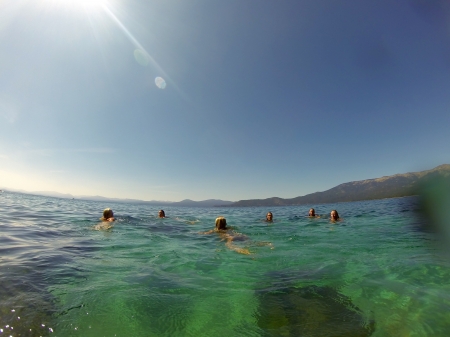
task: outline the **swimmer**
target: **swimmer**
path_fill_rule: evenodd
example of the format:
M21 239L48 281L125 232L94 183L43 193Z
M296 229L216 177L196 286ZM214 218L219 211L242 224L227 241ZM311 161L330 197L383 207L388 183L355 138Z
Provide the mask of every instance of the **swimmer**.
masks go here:
M215 223L215 230L213 231L225 231L229 229L227 226L227 223L225 218L221 216L221 217L216 218Z
M112 209L108 208L105 208L103 212L103 217L99 219L102 221L112 222L115 221L114 215Z
M159 210L158 215L159 218L165 218L166 217L165 214L164 210Z
M226 219L223 217L217 217L215 221L215 229L205 232L201 232L201 234L210 234L216 232L223 233L227 233L225 232L229 229L231 229L227 227Z
M308 217L313 218L319 218L321 217L315 214L315 209L313 208L312 207L309 211Z
M229 249L241 254L247 255L251 254L249 250L245 248L240 248L234 245L232 241L244 241L248 239L247 236L234 233L231 234L227 231L232 229L227 227L227 223L225 218L221 216L221 217L216 218L215 223L215 229L205 232L200 234L210 234L215 232L219 233L220 237L221 237L221 241L226 241L225 245Z
M226 241L225 245L229 249L241 254L247 255L251 255L250 251L245 248L241 248L234 245L233 242L240 241L247 241L249 238L246 236L238 233L232 232L232 227L228 227L225 217L217 217L215 223L215 229L205 232L199 234L210 234L215 232L218 233L221 238L221 241ZM275 249L271 242L255 242L254 245L259 246L270 246L270 249Z
M330 214L331 221L340 221L340 218L337 211L336 210L332 210Z
M102 222L98 224L94 227L96 230L104 230L112 228L114 226L110 223L114 221L115 221L114 215L112 210L110 208L106 208L103 212L103 217L99 219L102 221Z
M273 216L272 212L268 212L266 216L266 220L264 221L269 222L273 222Z

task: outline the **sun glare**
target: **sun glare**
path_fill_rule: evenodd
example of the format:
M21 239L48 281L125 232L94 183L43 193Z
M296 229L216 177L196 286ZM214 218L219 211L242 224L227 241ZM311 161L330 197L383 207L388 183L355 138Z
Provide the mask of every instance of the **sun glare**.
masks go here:
M67 9L78 10L82 9L91 12L99 11L104 9L108 4L108 0L44 0L45 3L52 6Z
M61 3L65 3L71 5L102 5L106 4L107 1L105 0L52 0L52 1Z

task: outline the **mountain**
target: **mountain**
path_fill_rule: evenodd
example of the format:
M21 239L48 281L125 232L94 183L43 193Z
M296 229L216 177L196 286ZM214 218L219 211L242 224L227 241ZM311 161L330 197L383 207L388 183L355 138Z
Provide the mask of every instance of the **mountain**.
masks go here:
M52 191L33 191L31 192L19 189L13 189L6 187L2 187L4 188L0 188L0 190L17 193L27 194L44 196L58 198L72 199L74 196L70 194L66 194Z
M233 202L231 201L225 201L217 199L210 199L202 201L195 201L188 199L186 199L179 202L175 202L171 203L172 206L176 206L195 207L208 207L223 206L227 206L233 204Z
M161 207L168 206L191 207L204 207L227 206L233 203L232 201L228 201L217 199L211 199L200 201L195 201L188 199L183 200L179 202L163 201L147 201L136 199L131 199L109 198L101 196L72 196L74 195L50 191L37 191L29 192L22 190L18 190L7 188L1 188L0 191L2 190L17 193L29 194L50 197L68 199L75 199L82 200L103 202L114 203L114 202L125 203L142 204Z
M422 184L437 178L445 178L450 179L450 164L444 164L430 170L403 174L399 174L373 179L344 183L323 192L317 192L303 196L287 199L276 197L261 199L241 200L227 206L236 207L259 206L280 206L327 203L345 202L400 197L415 195Z
M169 201L157 201L153 200L151 201L147 201L136 199L130 199L124 198L126 199L116 198L111 198L100 196L76 196L77 199L84 200L92 201L109 202L131 203L136 204L141 204L162 205L168 205L173 203Z
M100 196L81 196L77 199L96 201L109 202L133 203L136 204L143 204L155 206L162 206L160 207L168 206L191 207L206 207L223 206L227 206L233 203L232 201L227 201L215 199L211 199L200 201L195 201L188 199L183 200L179 202L163 201L157 201L153 200L151 201L147 201L135 199L128 199L108 198Z
M444 164L430 170L403 174L399 174L373 179L344 183L323 192L317 192L303 196L287 199L276 197L261 199L242 200L235 202L213 199L198 201L186 199L179 202L161 201L147 201L135 199L130 199L108 198L100 196L76 196L55 192L42 191L34 192L28 192L21 190L14 190L7 188L1 188L3 190L29 194L34 194L60 198L71 198L86 200L106 202L115 202L141 204L164 207L166 206L203 207L213 207L217 206L232 207L261 206L280 206L314 204L343 202L389 198L415 195L421 185L436 178L444 178L450 180L450 164Z
M74 196L70 194L66 194L52 191L32 191L34 192L29 192L29 194L45 196L51 197L62 198L67 198L71 199L75 197Z

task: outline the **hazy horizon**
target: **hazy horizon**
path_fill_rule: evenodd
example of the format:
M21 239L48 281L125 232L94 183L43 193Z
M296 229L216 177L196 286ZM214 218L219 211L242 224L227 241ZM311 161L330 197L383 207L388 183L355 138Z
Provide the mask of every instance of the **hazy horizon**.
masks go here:
M226 200L263 199L275 196L290 198L328 189L341 183L430 169L450 161L448 130L450 123L450 2L441 0L431 3L418 0L365 2L355 1L298 1L268 2L231 0L224 2L170 0L166 1L112 0L3 0L0 6L0 187L30 191L53 191L65 194L127 199L180 201L217 199Z
M5 190L10 192L19 193L42 195L47 196L65 198L76 198L81 199L85 198L95 200L100 200L104 199L124 201L127 200L140 201L144 202L165 203L169 204L172 203L177 203L185 201L189 201L200 202L205 201L216 200L226 202L238 202L246 199L234 200L227 200L216 198L212 198L201 200L195 200L190 198L186 198L181 200L172 201L164 200L149 200L130 198L109 198L104 196L98 195L75 195L62 193L55 191L29 191L5 187L0 186L0 190ZM316 193L325 192L338 186L344 184L348 183L359 182L359 181L351 181L329 187L325 190L312 192L312 194ZM375 180L385 178L386 176L381 177L376 177L365 179L360 181L370 180ZM442 166L449 165L449 164L441 164L434 168L425 171L432 170ZM275 197L276 198L289 199L282 196L272 196L271 198ZM305 196L310 194L310 193L303 195L298 195L295 197L300 197ZM400 174L416 173L417 172L397 173ZM260 199L268 199L266 198L254 198L255 200Z

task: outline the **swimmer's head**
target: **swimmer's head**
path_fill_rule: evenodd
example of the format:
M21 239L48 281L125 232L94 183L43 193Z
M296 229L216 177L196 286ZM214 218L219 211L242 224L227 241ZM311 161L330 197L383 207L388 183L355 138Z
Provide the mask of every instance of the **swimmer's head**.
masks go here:
M272 212L268 212L266 216L266 221L268 222L272 222L273 220L273 216Z
M338 220L339 218L338 212L336 210L332 210L330 214L331 220Z
M165 218L165 214L164 210L159 210L158 215L159 218Z
M227 225L226 220L223 216L216 218L215 223L216 230L222 230L227 229Z
M314 208L311 208L309 211L309 216L314 217L315 216L315 212Z
M115 217L114 216L112 209L108 208L106 208L105 210L104 208L103 215L103 219L107 220L107 219Z

